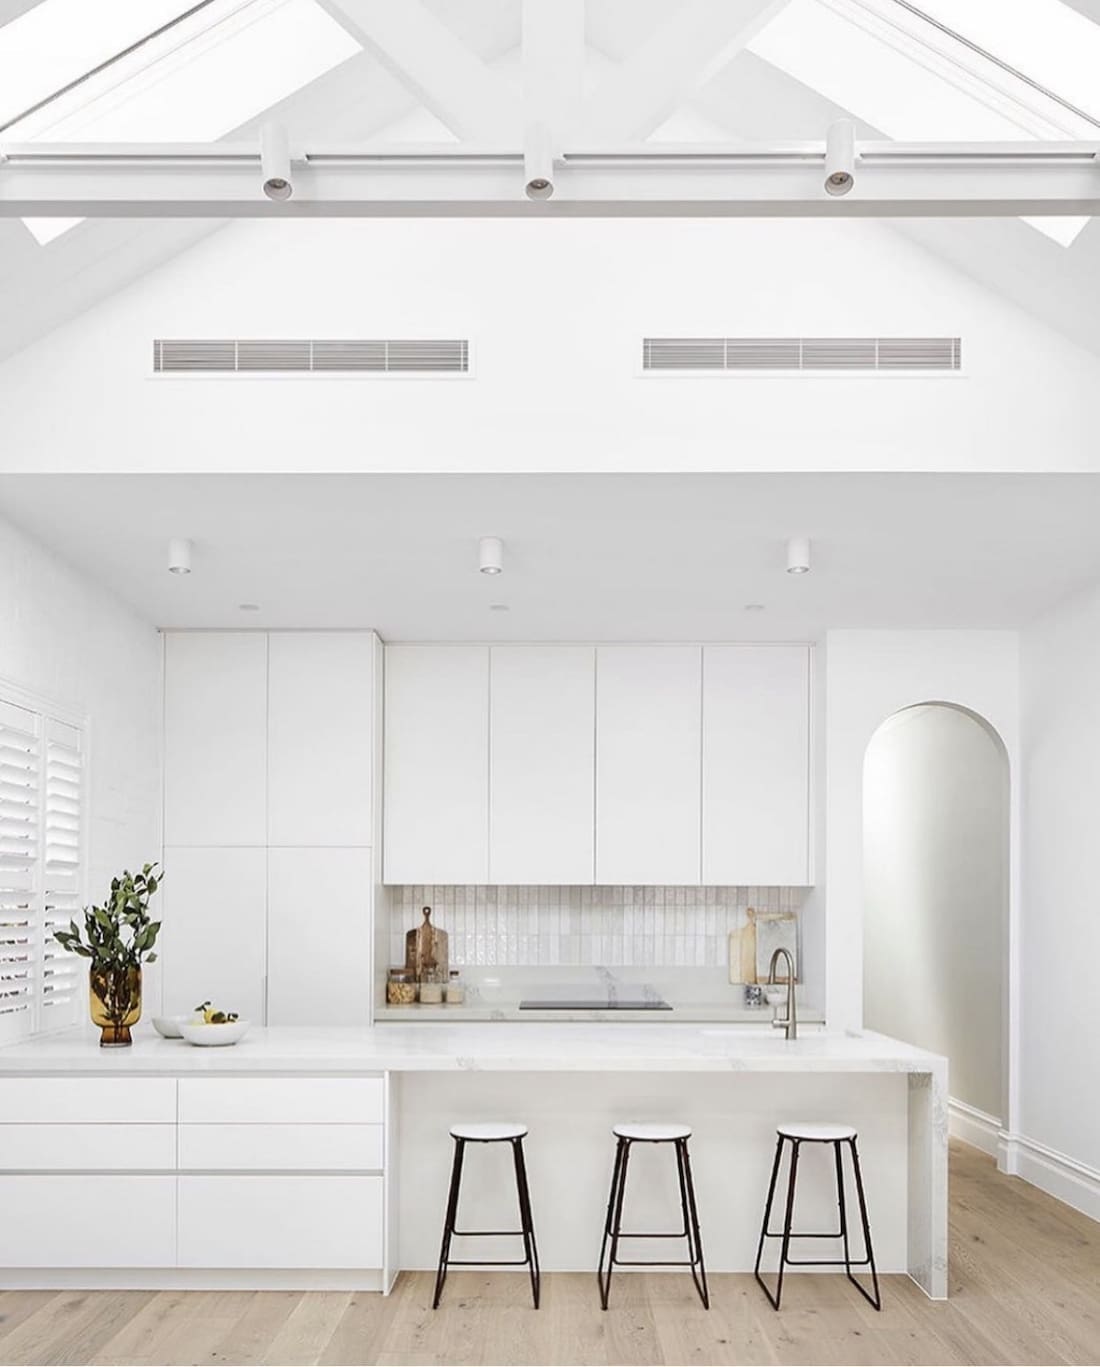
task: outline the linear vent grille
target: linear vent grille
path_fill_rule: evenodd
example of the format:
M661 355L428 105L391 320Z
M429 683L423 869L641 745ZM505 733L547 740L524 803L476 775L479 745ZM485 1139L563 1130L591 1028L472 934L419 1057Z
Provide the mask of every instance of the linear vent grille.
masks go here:
M643 343L643 369L648 371L729 372L782 371L854 372L953 371L961 370L961 337L834 338L644 338Z
M353 339L322 340L306 339L270 339L246 340L155 339L153 363L155 373L466 373L469 369L469 343L467 339L393 339L375 340Z

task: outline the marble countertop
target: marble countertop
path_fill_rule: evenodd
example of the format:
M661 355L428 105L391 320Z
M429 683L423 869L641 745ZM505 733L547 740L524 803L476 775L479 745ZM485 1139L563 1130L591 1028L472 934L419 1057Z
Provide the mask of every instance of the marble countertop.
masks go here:
M424 1022L404 1026L396 1024L368 1029L253 1029L238 1045L208 1049L158 1037L149 1025L136 1027L131 1049L99 1049L97 1032L85 1027L0 1048L0 1076L47 1074L99 1074L110 1076L200 1074L352 1074L388 1071L429 1071L728 1072L865 1072L946 1073L946 1059L874 1033L842 1035L816 1031L791 1042L766 1025L758 1031L739 1026L664 1024L662 1029L633 1024L539 1023L508 1029L498 1024Z

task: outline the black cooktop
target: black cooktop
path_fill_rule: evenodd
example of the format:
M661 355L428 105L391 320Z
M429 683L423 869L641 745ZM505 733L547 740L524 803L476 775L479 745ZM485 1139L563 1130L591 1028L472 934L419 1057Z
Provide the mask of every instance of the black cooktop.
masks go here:
M643 1011L648 1010L669 1011L673 1009L669 1004L659 999L614 999L603 998L595 1000L541 1000L533 999L520 1001L519 1010L570 1010L579 1011L596 1010Z

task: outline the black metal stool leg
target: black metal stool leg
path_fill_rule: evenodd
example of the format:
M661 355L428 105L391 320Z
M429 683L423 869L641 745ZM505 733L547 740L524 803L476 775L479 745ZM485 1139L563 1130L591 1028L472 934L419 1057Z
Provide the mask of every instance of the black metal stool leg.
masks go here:
M704 1308L709 1309L709 1297L690 1159L687 1140L676 1141L677 1156L685 1227L687 1237L691 1274Z
M775 1193L781 1165L784 1142L784 1138L781 1134L777 1140L775 1154L762 1222L754 1270L754 1275L773 1307L778 1308L776 1301L760 1274L760 1266L766 1237L769 1231L770 1221Z
M524 1245L529 1269L534 1307L537 1311L540 1303L540 1274L527 1179L522 1137L513 1141L513 1152Z
M456 1137L450 1186L446 1212L432 1309L438 1308L446 1277L451 1241L454 1232L459 1195L465 1141Z
M881 1310L881 1300L873 1252L870 1229L859 1158L855 1138L848 1141L850 1147L865 1245L866 1260L869 1265L872 1279L873 1295L867 1292L866 1288L858 1282L849 1269L847 1273L849 1279L876 1310ZM840 1147L838 1143L837 1150L839 1164Z
M792 1146L788 1182L788 1187L781 1247L776 1293L773 1304L776 1311L780 1309L784 1271L788 1261L790 1244L792 1234L793 1214L800 1141L791 1139Z
M615 1154L603 1235L598 1263L597 1276L602 1305L606 1308L606 1294L604 1288L604 1263L611 1234L614 1212L624 1148L624 1141L618 1140Z
M607 1310L613 1268L617 1260L621 1228L622 1210L624 1198L631 1140L620 1139L616 1165L618 1180L617 1191L613 1179L612 1198L609 1204L609 1224L608 1228L609 1252L606 1275L599 1278L602 1310ZM601 1253L601 1272L603 1258Z
M845 1190L842 1160L842 1141L833 1142L835 1165L840 1236L843 1242L843 1252L846 1275L851 1279L851 1265Z

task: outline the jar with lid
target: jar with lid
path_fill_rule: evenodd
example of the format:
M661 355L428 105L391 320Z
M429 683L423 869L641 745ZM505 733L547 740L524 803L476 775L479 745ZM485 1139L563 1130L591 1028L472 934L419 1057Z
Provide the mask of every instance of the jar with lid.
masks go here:
M407 1005L414 1004L417 1000L417 983L415 973L407 968L390 968L387 978L386 997L388 1005Z
M421 974L420 981L419 999L421 1004L437 1005L443 1002L445 970L433 967L425 969Z
M451 969L449 975L449 980L446 986L446 1000L448 1005L460 1005L465 1003L466 995L466 987L458 969Z

